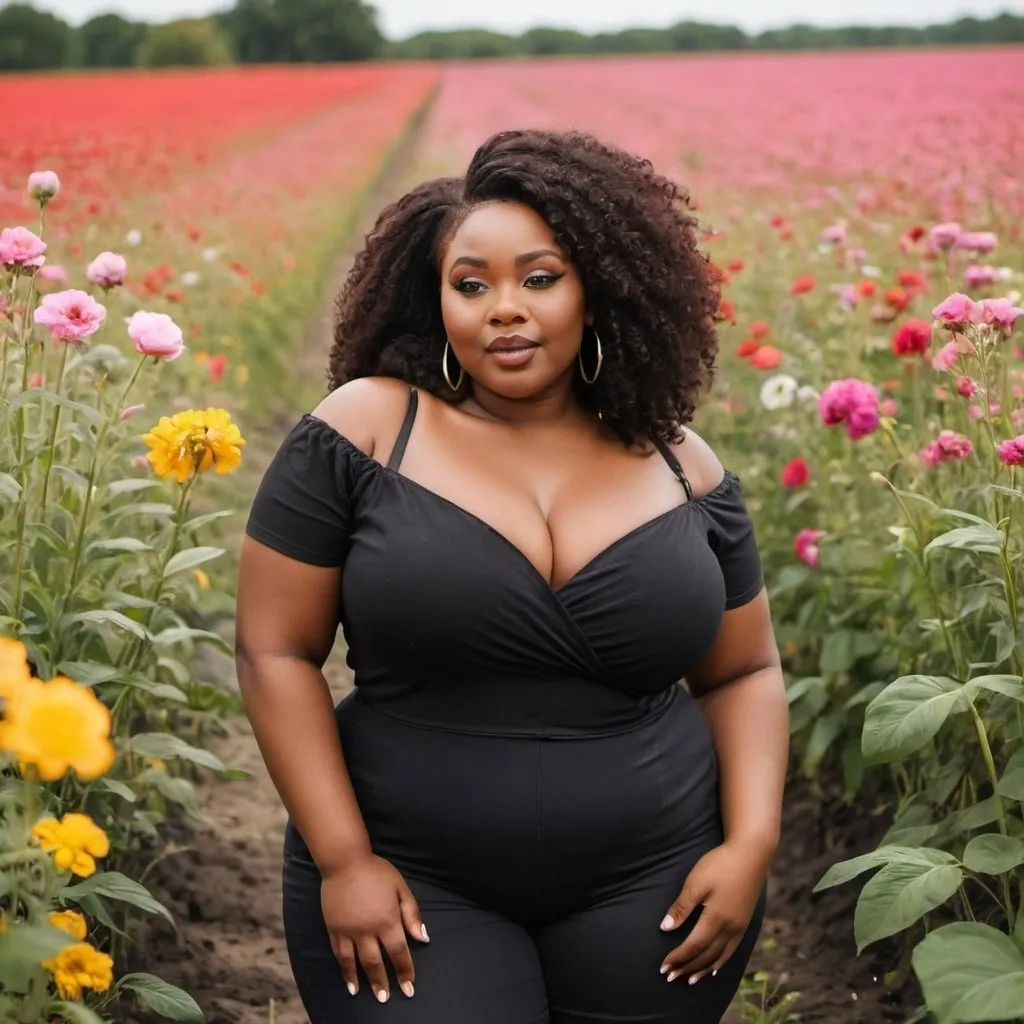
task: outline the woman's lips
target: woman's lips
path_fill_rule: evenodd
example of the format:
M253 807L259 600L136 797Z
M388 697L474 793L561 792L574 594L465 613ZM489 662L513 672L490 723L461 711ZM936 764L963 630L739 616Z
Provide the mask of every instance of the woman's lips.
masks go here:
M539 346L535 344L524 344L506 347L497 347L488 350L488 354L500 367L518 367L526 364L532 359Z

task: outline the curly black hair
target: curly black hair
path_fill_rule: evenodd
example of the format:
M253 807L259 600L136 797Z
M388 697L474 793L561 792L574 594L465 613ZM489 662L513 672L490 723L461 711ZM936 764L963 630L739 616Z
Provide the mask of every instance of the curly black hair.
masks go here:
M328 379L331 389L363 376L393 376L452 401L465 397L466 385L454 395L443 378L441 363L446 337L440 306L440 261L445 246L469 212L485 201L514 201L530 207L550 225L558 243L577 268L605 357L596 385L576 387L581 404L600 413L603 426L627 444L645 444L650 437L678 443L702 393L711 383L718 344L719 279L713 266L698 248L698 233L687 195L677 184L654 171L651 163L579 131L509 130L494 135L477 150L464 177L442 177L420 185L383 211L359 252L338 297Z

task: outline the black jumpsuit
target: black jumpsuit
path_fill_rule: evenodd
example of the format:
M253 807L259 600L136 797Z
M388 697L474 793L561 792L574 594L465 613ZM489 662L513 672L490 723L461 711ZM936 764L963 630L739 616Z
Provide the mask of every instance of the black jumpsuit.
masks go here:
M335 711L345 758L375 853L395 864L417 896L431 944L410 943L416 966L416 995L409 1001L396 989L382 1006L363 979L356 998L347 993L322 917L319 872L292 823L285 837L284 916L289 956L310 1024L712 1024L719 1021L738 985L762 922L763 896L741 947L717 976L690 986L684 977L670 984L658 972L663 959L696 922L666 934L658 926L696 860L723 840L715 751L699 708L679 682L711 648L725 612L752 599L763 586L758 553L737 479L728 473L715 489L652 519L608 546L562 586L554 588L510 541L476 516L398 472L416 409L415 393L389 465L377 462L322 420L306 414L282 443L258 491L246 530L253 538L301 562L342 569L342 625L357 688ZM669 448L659 445L684 494L690 487Z

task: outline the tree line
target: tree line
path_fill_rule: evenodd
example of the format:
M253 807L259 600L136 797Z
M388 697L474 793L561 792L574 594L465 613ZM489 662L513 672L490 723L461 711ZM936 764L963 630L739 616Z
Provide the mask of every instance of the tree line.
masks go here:
M156 25L127 19L116 14L102 14L77 27L28 3L14 2L0 8L0 71L89 68L220 65L234 63L270 63L421 59L433 60L536 56L778 50L829 50L868 47L940 46L1024 42L1024 17L1007 12L988 19L964 17L948 23L916 27L851 26L830 28L802 24L751 34L736 26L685 21L661 29L637 28L590 34L569 29L537 27L516 35L474 28L423 32L402 40L387 40L379 27L375 8L363 0L238 0L232 8L205 18L187 18Z

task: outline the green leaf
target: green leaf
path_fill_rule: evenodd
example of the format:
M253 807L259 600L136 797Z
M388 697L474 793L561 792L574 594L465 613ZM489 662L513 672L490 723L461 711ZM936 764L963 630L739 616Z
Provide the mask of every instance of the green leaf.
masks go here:
M116 794L131 803L136 802L137 796L133 790L123 783L118 780L107 777L103 777L99 780L99 784L108 791Z
M59 476L79 488L83 490L88 486L88 479L77 471L70 467L58 464L53 466L52 470L55 476Z
M161 481L147 477L141 477L137 478L133 477L110 482L107 486L107 489L111 495L116 495L138 491L158 486Z
M942 851L920 848L890 845L879 847L878 849L832 866L812 890L816 892L848 882L865 871L897 861L904 861L926 865L956 863L955 859Z
M1001 874L1009 871L1020 864L1024 863L1024 840L997 834L986 834L974 838L967 844L962 857L963 862L968 869L977 873L992 874Z
M172 915L144 886L119 872L100 872L73 886L66 887L60 891L60 897L75 901L81 896L97 894L138 907L148 913L159 914L173 924Z
M919 675L899 677L873 700L866 710L862 739L862 748L866 759L875 763L890 762L905 757L921 748L936 734L950 714L965 711L967 707L962 686L951 678Z
M103 539L92 542L86 547L86 554L126 552L138 553L152 550L152 547L136 537L124 536L126 537Z
M135 993L141 1003L147 1008L164 1017L187 1024L204 1024L205 1018L202 1010L192 997L181 989L147 973L132 973L121 978L118 987L127 989Z
M68 1024L104 1024L104 1020L83 1004L67 1001L58 1001L50 1004L47 1011L47 1017L51 1014L57 1014Z
M946 854L947 863L937 864L907 859L891 862L868 881L862 890L855 909L854 932L859 953L870 944L907 928L929 912L942 905L955 894L960 887L963 877L962 869L951 855Z
M823 644L819 662L819 671L825 674L836 674L847 672L853 665L856 659L854 649L854 632L847 630L838 630L827 635Z
M183 627L170 627L153 636L152 643L156 646L175 644L186 640L207 641L215 644L228 653L233 653L233 649L226 639L215 632L182 626Z
M999 796L993 795L959 810L952 812L940 822L939 827L942 832L952 834L979 829L997 820L1002 801Z
M88 662L72 661L61 661L57 667L57 672L79 683L92 686L98 685L118 677L119 671L116 667Z
M132 737L129 742L132 749L138 754L144 757L164 759L179 758L218 772L225 770L225 765L211 752L190 745L176 736L166 733L144 733Z
M936 537L925 547L924 552L926 556L940 549L953 549L1000 555L1002 551L1003 534L989 523L985 523L953 529Z
M1007 773L997 782L997 793L1005 798L1024 802L1024 766Z
M170 559L164 570L164 577L166 578L177 573L192 569L224 554L225 548L205 547L200 546L179 551Z
M179 805L190 815L198 820L203 820L198 804L195 786L189 780L168 775L166 771L155 769L149 769L140 776L139 781L149 784L168 800Z
M184 529L190 531L195 531L213 522L223 518L229 517L235 514L234 510L221 510L197 516L184 524Z
M965 683L965 689L972 698L977 690L983 689L1009 697L1024 704L1024 684L1020 676L1010 675L988 675L974 678Z
M23 923L15 923L10 926L6 932L0 935L0 992L26 994L34 984L45 983L46 972L40 967L41 961L57 955L62 949L76 941L69 933L48 925L30 925Z
M82 416L94 425L99 425L102 418L101 413L96 408L73 401L65 396L43 388L28 388L10 401L8 405L8 411L13 412L37 399L59 405Z
M16 502L19 498L21 494L22 488L16 479L9 473L4 472L0 474L0 499L12 502Z
M975 922L956 922L933 930L912 952L912 963L923 990L927 1004L941 1024L981 1024L985 1022L1017 1020L1024 1016L1024 952L1006 935L990 926Z
M109 609L94 609L66 616L61 621L61 626L65 628L73 623L89 623L114 625L129 631L139 638L144 640L150 637L148 631L139 623L116 611Z

